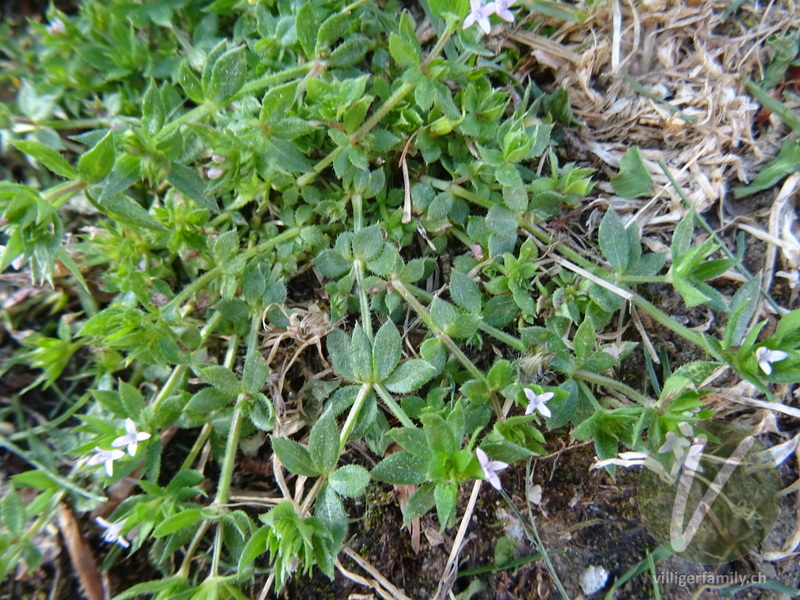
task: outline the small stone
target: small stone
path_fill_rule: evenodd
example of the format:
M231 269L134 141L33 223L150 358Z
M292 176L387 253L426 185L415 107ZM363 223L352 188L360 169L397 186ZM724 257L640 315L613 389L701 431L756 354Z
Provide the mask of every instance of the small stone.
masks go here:
M580 586L586 595L592 595L601 590L606 584L609 574L603 567L595 566L590 566L580 575Z

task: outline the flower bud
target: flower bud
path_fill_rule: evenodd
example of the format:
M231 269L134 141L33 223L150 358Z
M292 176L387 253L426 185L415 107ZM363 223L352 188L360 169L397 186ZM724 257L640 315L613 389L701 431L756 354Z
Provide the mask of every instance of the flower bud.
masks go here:
M217 167L212 167L207 170L207 178L214 180L219 178L223 175L224 171Z
M66 33L66 27L63 21L59 18L54 18L48 25L46 29L47 33L52 36L58 36Z
M223 156L215 154L211 157L212 162L216 163L217 164L221 164L223 163L228 159L224 156Z

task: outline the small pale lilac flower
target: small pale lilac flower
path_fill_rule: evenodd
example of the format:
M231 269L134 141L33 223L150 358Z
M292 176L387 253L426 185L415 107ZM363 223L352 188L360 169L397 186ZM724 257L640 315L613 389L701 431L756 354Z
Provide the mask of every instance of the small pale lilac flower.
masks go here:
M706 440L696 438L687 453L683 464L687 468L693 471L698 471L699 467L699 462L706 444Z
M59 18L54 18L48 25L46 29L47 33L52 36L57 36L66 33L66 27L63 21Z
M465 19L463 25L464 30L477 23L485 34L488 34L491 28L489 17L495 12L495 3L493 2L486 4L481 0L470 0L470 4L471 10Z
M551 417L551 411L544 404L554 397L554 392L548 392L540 394L537 394L529 388L525 388L524 391L529 403L525 414L528 415L536 411L540 412L544 416L548 418Z
M136 453L138 442L147 440L152 436L148 433L144 432L138 432L135 422L132 419L128 418L125 424L126 434L116 439L112 442L112 446L116 448L127 446L128 454L133 457Z
M505 21L510 22L514 22L514 15L509 9L515 2L517 0L494 0L495 10L495 14Z
M219 164L226 162L227 158L223 156L215 154L211 157L212 162Z
M771 375L772 371L772 363L782 361L788 357L788 353L778 350L774 350L764 347L759 347L756 351L756 356L760 369L767 375Z
M207 170L207 174L208 178L214 180L219 178L223 175L224 171L217 167L212 167Z
M109 477L113 476L113 462L123 457L125 453L120 450L105 450L99 447L95 447L96 454L90 457L87 463L90 466L104 464L106 473Z
M130 547L130 544L126 538L120 534L125 522L125 521L118 523L112 523L107 521L101 517L97 517L95 520L97 524L104 528L106 530L103 535L104 542L115 543L126 549Z
M479 448L476 450L480 465L483 470L484 474L489 482L495 489L500 490L502 486L498 474L498 472L508 467L508 464L500 461L490 461L488 455L481 449Z
M686 449L690 446L691 442L687 439L685 437L679 436L673 431L669 431L666 435L666 442L657 450L660 455L671 451L675 456L676 460L680 461L685 453Z

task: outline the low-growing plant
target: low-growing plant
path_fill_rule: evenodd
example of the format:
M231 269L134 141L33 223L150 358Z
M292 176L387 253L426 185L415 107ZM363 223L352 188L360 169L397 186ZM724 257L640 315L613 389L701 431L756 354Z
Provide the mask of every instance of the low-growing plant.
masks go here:
M513 14L504 3L477 6L464 0L429 0L418 5L279 0L275 2L180 0L167 3L88 0L75 16L51 10L49 27L34 24L30 45L10 58L9 72L22 78L15 101L3 107L2 150L27 175L18 183L0 181L3 244L0 269L29 272L32 282L70 291L53 311L60 320L25 339L12 362L42 371L29 388L53 389L60 400L43 424L0 436L0 444L33 467L14 477L1 504L0 573L10 575L21 558L31 570L43 559L31 539L55 519L60 502L98 513L105 540L117 543L105 566L143 549L162 578L132 586L117 599L149 594L159 598L244 597L256 570L268 568L278 589L293 575L318 569L332 579L353 515L350 500L377 482L417 486L403 511L406 524L434 509L441 528L455 525L460 485L484 478L500 489L505 467L545 453L546 431L566 426L577 440L592 440L599 459L663 444L681 425L710 417L701 384L723 364L770 396L769 383L796 381L800 354L800 310L783 315L774 332L762 337L764 322L753 323L761 281L755 275L729 298L710 282L737 261L717 257L720 241L695 237L696 214L690 209L675 231L669 255L643 252L638 227L609 209L599 225L596 256L579 253L541 224L572 209L592 188L592 170L558 163L552 133L579 123L563 106L568 95L544 97L533 85L517 93L505 67L518 58L513 50L487 51L481 30ZM626 311L638 311L697 348L706 359L678 366L651 396L645 381L624 383L612 374L638 343L599 335ZM230 497L240 447L254 448L274 464L276 497L258 509L238 509ZM690 307L704 305L728 322L719 336L686 328L638 293L641 283L670 283ZM436 31L432 43L421 44L416 31L421 6ZM136 482L125 497L108 503L103 491L130 478ZM6 310L7 331L30 327L25 311ZM363 439L377 466L368 470L350 448ZM165 454L177 430L192 447ZM199 457L206 446L220 470L205 472ZM317 319L299 317L309 302L325 305ZM20 488L35 490L27 507L20 501ZM632 154L617 183L637 167ZM300 348L281 352L284 339Z

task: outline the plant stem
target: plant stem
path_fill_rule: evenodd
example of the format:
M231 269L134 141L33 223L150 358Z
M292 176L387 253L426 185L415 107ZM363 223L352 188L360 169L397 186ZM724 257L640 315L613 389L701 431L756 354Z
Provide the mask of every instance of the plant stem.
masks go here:
M188 369L188 365L177 365L173 370L170 376L153 401L151 411L154 418L158 413L160 406L166 398L170 396ZM205 343L222 318L221 312L216 311L203 328L200 333L201 343Z
M521 340L507 333L488 324L481 320L479 326L480 330L494 337L498 340L522 352L526 351L528 348ZM433 295L421 288L412 284L406 284L407 289L416 296L420 297L427 302L432 302Z
M197 439L193 445L189 453L183 463L180 469L181 471L189 469L194 462L211 433L212 427L210 423L205 423Z
M167 312L173 309L185 301L195 293L203 288L211 281L225 271L228 265L224 263L217 265L200 276L187 286L168 303L165 306L163 310ZM273 238L245 251L244 255L247 260L259 254L271 249L278 244L288 241L298 236L300 232L300 228L295 227L287 230Z
M371 317L367 292L364 287L364 262L360 259L354 259L354 269L356 277L357 293L359 298L362 326L368 339L372 342L373 336ZM363 200L360 194L356 193L351 196L351 203L353 211L354 228L354 232L357 233L363 228Z
M585 381L619 391L626 396L644 406L654 406L654 401L627 385L618 381L593 372L587 371L581 369L572 374L573 378Z
M351 408L340 435L340 439L339 454L341 455L350 436L355 426L359 414L371 390L370 384L362 384L355 401Z
M73 180L57 185L42 193L41 195L44 200L52 203L56 209L62 205L77 192L88 187L85 182L78 180Z
M402 101L409 92L415 88L411 83L403 83L365 123L354 133L350 137L350 144L357 145L363 138L367 134L398 104Z
M450 191L454 195L465 199L477 205L488 209L495 205L495 204L480 196L452 182L450 182L425 175L419 178L420 182L425 183L441 191Z
M403 297L429 329L448 349L472 376L486 385L487 389L491 392L492 388L486 377L469 359L454 342L450 336L435 324L431 318L429 313L401 281L397 280L391 280L392 287ZM504 420L502 410L494 393L491 393L492 404L498 419Z
M373 388L397 419L406 427L415 428L414 424L392 397L386 389L379 383L374 383Z

